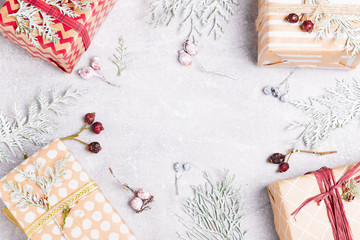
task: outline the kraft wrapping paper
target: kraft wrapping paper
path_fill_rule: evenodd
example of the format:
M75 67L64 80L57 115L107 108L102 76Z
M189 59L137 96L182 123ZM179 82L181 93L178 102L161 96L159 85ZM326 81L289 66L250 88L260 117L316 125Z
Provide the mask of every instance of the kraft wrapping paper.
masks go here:
M351 51L348 55L344 49L345 43L345 39L341 39L336 42L333 37L317 41L315 32L310 34L302 31L300 27L300 23L296 24L291 24L283 20L291 12L277 13L268 12L265 16L265 18L259 29L258 36L258 66L271 66L290 67L313 68L349 69L355 69L360 63L360 55L352 56ZM271 5L292 4L303 4L305 0L258 0L259 11L267 4ZM350 4L359 4L358 0L330 0L330 4Z
M320 192L314 173L300 177L278 181L268 186L267 188L274 215L275 228L281 240L334 240L332 230L325 205L323 201L318 206L316 202L312 202L305 206L298 214L295 219L291 214L307 199L321 193ZM360 239L360 197L358 196L351 202L344 201L345 212L353 234L353 239ZM334 173L337 182L347 171L349 171L355 164L345 166L334 169Z
M45 162L45 166L42 171L46 174L46 167L54 168L55 162L69 155L69 160L66 164L66 174L61 178L65 181L54 185L50 193L49 202L52 209L47 212L35 206L31 206L25 209L21 209L17 206L18 202L10 199L10 192L5 183L5 179L10 180L23 186L28 185L32 187L34 192L42 196L40 189L33 181L29 181L24 179L21 174L14 170L7 174L0 182L0 197L7 207L8 217L13 218L13 223L28 235L29 239L38 240L65 240L59 229L53 220L46 222L40 227L36 228L37 224L47 217L51 211L70 199L74 198L74 205L66 221L65 232L69 239L76 239L87 240L91 239L108 240L136 240L136 238L113 207L111 205L102 192L91 179L71 153L67 149L64 143L60 139L52 142L47 146L18 166L19 169L34 171L34 161L41 161ZM54 215L58 223L63 223L63 212L61 211ZM83 189L91 189L88 193L81 196L80 192L84 192Z

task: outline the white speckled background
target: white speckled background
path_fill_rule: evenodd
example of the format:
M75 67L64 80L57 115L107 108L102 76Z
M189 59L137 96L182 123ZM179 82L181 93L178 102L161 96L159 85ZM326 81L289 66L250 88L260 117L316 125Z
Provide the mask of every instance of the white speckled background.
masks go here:
M70 116L58 117L59 129L49 140L71 134L81 127L83 114L92 111L97 112L97 119L103 123L106 129L100 136L89 134L83 137L88 140L98 140L103 146L103 151L97 155L89 154L78 142L65 143L75 154L89 174L101 187L105 194L140 240L176 240L176 231L181 230L181 225L177 223L175 213L181 213L180 206L185 197L191 196L189 185L203 182L202 173L205 169L212 172L217 169L230 168L237 176L238 182L242 184L247 216L243 223L248 232L247 239L258 240L278 239L274 230L273 217L265 186L278 179L297 176L325 165L332 167L360 160L360 147L359 121L355 121L349 126L333 133L321 150L338 150L339 154L322 158L303 154L294 155L289 172L282 174L276 173L276 167L265 161L272 152L285 152L296 133L283 130L291 121L303 115L291 106L262 93L264 85L280 83L292 69L260 68L256 66L257 35L254 29L254 22L257 12L256 0L243 0L224 37L217 42L205 37L200 44L199 60L208 68L238 76L239 80L235 81L202 72L195 67L184 67L177 63L177 51L181 46L182 36L177 33L175 24L167 28L159 27L155 29L146 23L145 16L149 6L142 0L125 0L118 2L96 36L89 50L83 56L77 67L87 66L90 57L97 55L101 58L106 77L121 84L121 88L115 88L98 81L83 81L75 73L68 75L40 60L32 59L24 50L0 36L0 108L4 114L9 114L15 101L19 107L30 102L42 88L45 92L55 87L62 90L70 86L89 89L88 93L76 107L69 108ZM290 96L294 99L302 99L324 93L324 88L335 86L335 78L350 79L359 75L359 71L303 70L297 68L291 82ZM156 198L153 209L141 214L135 214L128 206L129 195L118 186L106 169L112 166L121 179L135 187L144 187L150 190ZM116 68L110 60L118 38L122 34L132 55L132 66L120 78L116 78ZM195 169L183 177L180 185L181 197L174 197L174 175L172 164L177 161L194 163ZM20 231L0 216L0 240L27 239ZM22 161L19 156L14 164L0 164L0 178ZM38 147L28 146L28 154L36 152Z

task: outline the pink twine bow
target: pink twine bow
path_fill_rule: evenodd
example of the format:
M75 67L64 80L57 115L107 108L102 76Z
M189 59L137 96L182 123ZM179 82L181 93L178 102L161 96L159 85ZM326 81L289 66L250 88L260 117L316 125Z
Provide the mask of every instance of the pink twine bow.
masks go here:
M310 202L314 201L320 204L320 202L324 200L327 209L329 220L331 224L333 232L334 240L353 240L351 229L346 216L344 207L339 189L342 187L343 183L351 178L360 171L360 163L358 163L342 177L336 182L334 175L333 170L326 167L324 167L317 171L308 173L307 174L313 173L315 176L321 193L304 201L291 215L295 217L301 210L304 207ZM360 179L360 175L353 179L356 181Z

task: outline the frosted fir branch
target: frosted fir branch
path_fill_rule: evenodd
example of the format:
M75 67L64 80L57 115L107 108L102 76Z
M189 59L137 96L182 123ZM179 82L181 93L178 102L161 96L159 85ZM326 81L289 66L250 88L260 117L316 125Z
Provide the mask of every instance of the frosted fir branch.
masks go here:
M225 25L230 21L230 17L235 14L235 10L239 5L239 0L151 0L149 15L151 19L151 23L156 27L160 24L167 26L176 18L180 19L179 29L187 33L186 38L191 39L195 42L197 42L199 37L207 33L208 36L213 35L215 40L220 38L220 37L225 31Z
M184 225L187 230L184 234L178 233L178 238L185 240L196 240L200 239L215 240L221 239L236 240L242 240L246 232L242 230L241 225L244 213L243 212L243 203L240 191L240 187L234 185L235 176L229 176L229 172L227 169L222 175L220 181L214 181L211 176L206 173L204 175L206 182L204 185L197 186L193 186L194 194L195 195L193 199L188 199L183 206L185 218L179 217L179 221Z
M41 11L35 7L29 4L22 0L18 0L19 8L17 12L9 15L15 17L17 22L17 27L15 31L16 34L25 34L29 39L32 45L36 47L40 46L38 39L38 35L49 41L54 43L58 43L59 37L57 34L58 29L54 28L55 23L55 19ZM56 8L63 14L72 18L79 17L79 15L70 7L83 11L88 11L91 7L91 1L87 0L83 3L79 0L45 0L46 3Z
M40 208L46 210L46 207L41 203L43 202L38 201L38 195L33 193L33 189L30 185L26 185L23 187L19 184L17 184L9 180L5 179L5 185L8 190L11 191L10 195L10 199L13 201L18 202L17 207L21 208L19 209L24 209L30 206L35 206Z
M16 168L16 171L22 175L20 176L22 176L29 181L32 181L37 184L40 188L46 199L47 198L48 198L50 194L53 185L55 184L62 183L63 181L61 177L65 175L66 173L66 164L69 160L71 156L70 154L67 154L65 158L66 159L59 160L55 162L55 168L48 168L46 173L49 177L44 176L42 171L45 164L45 162L43 162L35 161L33 165L35 166L36 172L34 172L23 170Z
M113 54L113 63L117 66L118 70L118 76L121 76L122 71L123 71L129 67L129 61L128 59L129 55L128 50L125 44L123 37L120 37L119 40L118 45L116 48L116 52L118 53Z
M333 130L344 127L352 121L352 120L360 115L360 82L354 79L351 85L344 80L337 80L335 88L327 90L327 93L321 96L311 98L307 101L293 101L290 103L300 110L307 114L307 118L303 121L294 121L287 129L301 129L301 133L299 135L292 143L296 146L302 143L315 150L327 139Z
M12 116L6 116L0 111L0 143L4 144L13 156L17 156L15 152L17 148L26 156L25 147L26 142L36 145L43 145L48 142L44 139L44 134L52 134L56 128L56 124L51 116L51 112L59 115L63 115L67 113L64 107L67 106L72 105L84 94L84 90L78 90L68 89L64 94L60 95L54 90L51 93L50 99L42 92L32 101L28 107L26 115L19 111L15 105ZM11 162L10 153L9 155L5 149L0 149L0 162Z
M348 55L350 51L353 55L360 54L360 28L354 28L354 24L355 25L360 23L360 16L342 16L334 15L329 18L330 19L324 20L326 22L319 27L318 26L317 37L319 39L323 39L331 36L335 36L335 44L339 39L346 38L345 49Z

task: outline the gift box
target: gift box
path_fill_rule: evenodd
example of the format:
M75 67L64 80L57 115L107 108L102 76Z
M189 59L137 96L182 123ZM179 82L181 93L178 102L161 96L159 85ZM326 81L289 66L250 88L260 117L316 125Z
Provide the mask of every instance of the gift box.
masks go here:
M25 161L3 178L0 182L0 196L6 207L2 211L5 216L25 233L29 239L37 240L76 239L125 240L135 240L136 238L106 198L95 182L91 179L71 153L67 149L62 141L56 140Z
M327 196L322 199L320 187L314 174L308 174L300 177L278 181L268 186L267 188L274 215L275 228L281 240L295 240L299 239L306 240L320 239L329 240L334 239L334 234L330 220L327 203L323 201ZM336 197L343 206L343 210L338 212L344 213L352 233L353 238L336 238L341 240L350 239L360 239L360 196L358 196L352 201L346 201L340 198ZM336 182L350 172L355 165L349 165L333 169L333 174ZM319 204L311 199L316 196L319 197ZM330 201L334 200L336 195L332 195ZM359 176L359 173L355 173L352 178ZM341 188L339 188L340 195L343 193ZM294 214L297 209L298 214Z
M91 41L117 0L53 0L49 1L37 0L7 0L0 10L0 32L2 32L3 36L26 50L33 58L40 58L48 62L66 72L71 73L82 55L90 45ZM47 19L51 18L52 22L40 37L38 29L28 29L29 23L27 18L24 19L25 27L20 28L15 15L24 4L29 8L30 5L35 7L31 11L39 9L39 13L34 15L33 22L46 18ZM86 10L74 6L75 1L88 3ZM45 38L51 28L53 38L51 42L51 37ZM65 10L69 12L69 16L63 14ZM25 32L30 31L30 38Z
M333 34L335 24L329 24L329 28L323 30L333 32L324 38L320 38L319 29L327 24L330 19L335 15L342 19L360 19L358 0L345 0L341 1L333 0L328 1L326 0L308 1L302 0L258 0L259 12L259 16L257 20L258 36L258 66L275 66L288 67L315 68L350 69L354 69L360 62L360 56L357 52L346 51L347 38L342 34L337 35ZM291 13L297 13L303 21L307 19L313 21L318 15L314 12L325 12L326 16L322 16L323 22L315 22L315 27L312 33L305 32L300 28L301 22L293 24L285 21L286 17ZM359 20L356 21L349 21L353 29L353 33L358 34L356 29L360 27ZM341 15L347 12L351 13L351 15ZM315 1L315 4L305 4L304 2L310 3ZM355 35L353 41L359 41ZM306 12L305 16L300 15Z

